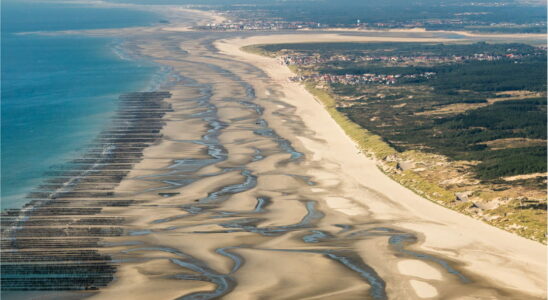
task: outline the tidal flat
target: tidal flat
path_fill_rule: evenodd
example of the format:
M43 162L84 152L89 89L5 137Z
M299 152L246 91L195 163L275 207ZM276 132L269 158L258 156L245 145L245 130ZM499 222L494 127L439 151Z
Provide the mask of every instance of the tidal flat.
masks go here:
M292 73L273 59L240 51L243 46L268 42L351 40L374 41L395 39L441 40L447 37L429 33L408 38L397 33L382 33L345 36L341 34L308 32L273 35L242 33L194 32L183 25L171 28L161 26L123 31L129 48L134 54L169 68L171 74L158 92L147 94L130 94L124 99L141 99L113 117L113 127L98 137L98 144L107 143L114 148L92 147L89 155L76 160L75 164L94 164L99 155L116 153L98 172L86 173L65 192L31 195L44 200L12 213L8 229L3 231L2 256L2 288L25 285L31 290L46 286L53 290L62 290L67 278L77 278L72 286L86 291L70 295L95 299L381 299L462 298L543 299L546 291L544 245L500 230L427 201L391 180L378 169L374 161L363 155L318 102L302 86L288 80ZM186 11L179 20L206 20L207 14ZM74 178L73 173L63 173L49 183L64 185L64 178ZM102 30L89 33L96 35L117 35L120 30Z

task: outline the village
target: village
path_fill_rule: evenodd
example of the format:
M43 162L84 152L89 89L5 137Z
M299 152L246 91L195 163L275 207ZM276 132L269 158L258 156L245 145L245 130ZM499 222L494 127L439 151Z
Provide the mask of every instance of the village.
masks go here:
M196 27L195 29L213 31L267 31L290 30L317 28L325 28L328 26L313 22L293 22L274 20L248 20L236 21L228 20L221 23L211 23L201 26Z
M284 55L278 58L280 64L284 65L303 66L310 66L318 64L341 61L346 62L362 62L379 63L395 65L431 65L447 63L456 63L470 61L495 61L505 59L513 59L517 60L529 56L529 54L512 53L515 49L506 49L510 53L503 55L494 55L487 53L477 53L472 55L462 56L453 55L449 56L424 55L412 56L389 56L383 55L379 56L369 55L348 55L340 54L336 55L304 54L298 54ZM292 77L288 80L295 82L299 82L311 80L324 83L337 83L349 85L370 84L376 84L393 85L402 81L406 82L427 80L435 76L436 72L424 72L413 74L375 74L371 73L363 74L312 74L300 75Z
M211 23L204 25L195 27L195 29L213 31L271 31L288 30L311 29L340 28L354 28L360 30L371 30L401 28L422 28L426 26L457 25L462 25L466 23L468 25L480 25L475 23L465 22L459 19L453 20L432 19L420 22L419 21L409 22L379 22L367 23L356 20L356 24L325 24L317 22L293 21L283 21L278 19L268 18L255 19L239 18L235 18L238 20L227 20L221 23Z
M540 21L532 23L526 25L509 22L503 22L497 23L481 21L467 18L476 15L483 15L487 13L483 12L469 12L455 13L452 18L434 18L406 20L377 21L360 19L350 20L346 20L346 22L315 21L314 19L303 20L287 19L271 16L268 11L262 10L254 10L252 16L249 10L243 9L237 9L233 10L226 10L222 14L226 19L219 23L211 23L194 27L194 29L212 31L269 31L292 30L305 30L335 28L342 29L365 30L386 30L402 28L405 29L422 28L428 30L455 30L462 27L477 28L493 26L498 26L503 29L535 27L546 28L546 21Z
M504 55L494 55L487 53L477 53L472 55L462 56L453 55L449 56L424 55L412 56L391 56L383 55L379 56L363 55L332 55L328 56L317 54L307 55L309 54L294 54L281 56L280 59L281 64L286 65L304 66L337 61L354 62L376 62L411 65L422 65L448 63L456 63L470 61L495 61L503 59L522 59L531 55L527 54L512 53L512 49L508 49L508 53Z
M426 73L400 75L402 74L389 75L387 74L364 74L360 75L348 74L342 75L324 74L302 75L290 77L289 80L293 82L301 82L311 80L318 82L331 84L332 83L338 83L348 85L370 84L374 84L395 85L398 81L406 79L408 80L425 79L429 79L435 76L436 72L425 72Z

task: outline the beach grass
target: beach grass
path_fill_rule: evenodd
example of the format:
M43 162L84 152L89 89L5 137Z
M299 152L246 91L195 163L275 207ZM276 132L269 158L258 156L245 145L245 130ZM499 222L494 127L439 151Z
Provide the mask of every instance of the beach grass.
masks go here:
M358 146L360 150L378 159L384 159L390 155L396 154L398 152L388 145L381 137L374 134L350 120L347 116L337 110L336 105L336 100L324 90L316 88L313 82L305 82L305 87L325 108L331 116L345 132Z
M508 207L504 206L492 211L486 216L475 213L473 209L474 202L458 202L454 191L445 188L411 170L398 170L396 161L398 157L417 161L432 158L430 154L412 150L401 153L394 149L379 136L374 134L350 120L347 116L336 109L336 101L327 91L315 87L315 82L306 82L304 86L325 108L330 115L352 140L357 144L361 151L376 160L381 171L394 180L424 198L443 206L487 223L491 225L533 240L541 242L546 244L546 214L533 210L525 210L515 206Z
M259 44L255 45L250 45L242 47L241 50L250 53L265 56L272 57L276 57L277 54L269 51L265 50L262 44Z

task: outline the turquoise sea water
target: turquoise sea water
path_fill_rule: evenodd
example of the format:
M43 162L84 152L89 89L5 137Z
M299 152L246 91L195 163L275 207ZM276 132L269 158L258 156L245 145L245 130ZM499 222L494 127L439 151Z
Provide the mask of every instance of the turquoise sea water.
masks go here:
M21 207L25 202L24 195L41 182L44 174L50 167L78 154L97 134L107 123L116 108L116 98L122 93L147 89L160 71L159 67L143 61L125 60L114 51L122 41L115 38L96 38L81 36L20 35L19 32L79 29L114 28L149 25L160 21L160 16L146 12L127 9L91 7L84 5L27 2L19 0L2 0L1 84L1 186L2 208Z

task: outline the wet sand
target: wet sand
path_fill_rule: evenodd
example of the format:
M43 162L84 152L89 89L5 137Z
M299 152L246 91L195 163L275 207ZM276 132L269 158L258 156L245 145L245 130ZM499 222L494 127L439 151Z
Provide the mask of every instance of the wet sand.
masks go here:
M158 28L128 36L134 53L172 68L172 77L164 88L171 96L163 100L169 108L162 117L163 126L158 137L143 152L140 160L114 189L109 201L126 201L127 205L102 207L101 217L121 219L120 234L102 237L100 253L111 257L116 272L110 285L88 295L93 299L360 299L541 299L546 297L545 246L497 229L429 202L392 181L378 170L374 162L360 153L318 102L299 85L288 81L289 70L272 59L239 51L240 46L259 43L303 41L393 40L418 41L402 35L349 37L335 34L301 33L252 37L253 33L176 32ZM434 37L429 35L419 41L441 40L444 36Z
M393 40L418 41L417 39L384 37L346 37L335 35L276 35L238 39L226 39L226 34L215 33L167 32L134 40L142 54L171 67L179 77L170 89L172 97L168 100L174 111L166 114L162 140L145 150L143 159L115 191L118 195L144 201L147 205L108 209L107 213L131 220L125 227L130 236L109 238L108 242L133 244L107 251L122 262L118 267L117 280L93 298L104 299L131 297L135 299L185 299L222 297L226 299L355 299L417 298L461 299L478 297L504 299L543 298L545 294L544 246L499 230L431 203L395 183L379 171L374 162L358 152L355 146L317 102L298 84L288 82L289 71L272 59L241 52L242 45L271 42L351 40Z
M263 70L272 78L281 85L287 100L299 107L297 114L303 117L308 126L316 130L317 135L323 134L322 139L329 141L328 145L309 142L306 147L318 156L318 160L323 161L331 159L341 166L339 177L346 172L376 196L370 197L363 197L368 193L359 191L362 196L356 200L368 206L375 219L391 220L394 225L418 232L423 236L421 248L447 255L463 263L465 269L516 288L535 290L535 278L538 285L538 292L542 293L545 268L544 246L540 244L508 233L473 219L438 206L412 193L403 187L396 184L378 170L373 161L356 152L349 138L343 136L334 121L329 122L324 119L329 117L299 83L290 82L288 78L293 76L289 69L281 65L274 59L243 52L239 48L248 45L266 43L282 43L303 41L302 37L281 35L275 36L252 37L247 39L236 39L218 42L217 46L225 53L252 63ZM374 41L411 41L407 38L365 37L352 37L347 40ZM333 37L326 35L308 35L304 41L339 41L341 37ZM440 249L451 249L452 256ZM496 261L505 261L504 265L492 263ZM420 277L421 268L416 268L417 276ZM397 210L394 205L400 205Z

